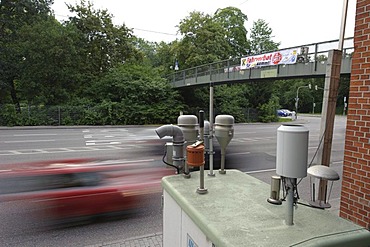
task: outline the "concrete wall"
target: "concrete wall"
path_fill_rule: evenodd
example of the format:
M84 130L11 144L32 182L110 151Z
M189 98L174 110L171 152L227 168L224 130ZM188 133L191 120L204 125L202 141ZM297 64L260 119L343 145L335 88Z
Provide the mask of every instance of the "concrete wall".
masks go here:
M355 49L352 62L352 69L350 87L347 124L344 161L340 210L340 216L368 229L370 229L370 0L357 0L356 13L356 21L354 37L354 45Z

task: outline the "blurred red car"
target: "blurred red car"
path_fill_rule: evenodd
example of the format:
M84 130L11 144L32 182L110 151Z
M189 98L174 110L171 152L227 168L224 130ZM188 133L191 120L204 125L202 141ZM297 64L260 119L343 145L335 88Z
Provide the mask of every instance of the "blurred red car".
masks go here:
M79 220L89 218L93 216L124 212L128 212L139 208L145 206L145 197L161 191L160 181L163 176L175 174L175 171L164 167L154 168L147 165L138 163L126 164L115 161L102 161L94 160L78 159L76 160L66 160L42 162L36 162L25 164L2 165L0 168L0 202L19 200L26 200L29 202L36 203L38 207L48 212L48 215L58 222L70 220Z

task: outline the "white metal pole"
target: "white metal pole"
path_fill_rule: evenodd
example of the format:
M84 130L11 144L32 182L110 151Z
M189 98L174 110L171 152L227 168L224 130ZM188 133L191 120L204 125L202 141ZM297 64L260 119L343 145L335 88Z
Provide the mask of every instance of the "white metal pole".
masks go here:
M213 126L213 114L214 116L213 109L213 103L214 85L211 81L210 86L210 95L209 116L210 129L209 134L209 170L210 168L208 175L211 176L215 176L213 168L213 154L214 156L213 147L213 139L214 135Z
M344 42L345 31L347 15L348 5L348 0L344 0L343 3L343 9L341 22L340 35L338 47L338 50L342 51L343 50Z
M293 222L294 206L294 188L296 183L296 179L294 178L285 178L286 182L287 190L287 205L286 218L285 223L290 226L294 224Z

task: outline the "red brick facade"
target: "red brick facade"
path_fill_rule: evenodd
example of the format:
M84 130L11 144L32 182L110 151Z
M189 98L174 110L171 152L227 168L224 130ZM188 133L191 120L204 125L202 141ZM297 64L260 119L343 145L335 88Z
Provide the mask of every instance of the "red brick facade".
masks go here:
M355 29L354 34L354 44L355 50L353 55L350 86L348 112L343 171L340 211L340 216L368 229L370 229L370 0L357 0Z

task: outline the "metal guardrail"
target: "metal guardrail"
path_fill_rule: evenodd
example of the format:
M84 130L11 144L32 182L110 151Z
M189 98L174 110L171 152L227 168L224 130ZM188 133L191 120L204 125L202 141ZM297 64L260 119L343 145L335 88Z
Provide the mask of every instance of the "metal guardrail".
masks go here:
M248 80L284 79L295 78L314 77L325 76L327 62L324 58L328 56L329 51L337 48L339 40L332 40L322 42L290 47L278 50L279 51L290 49L306 47L306 53L299 56L304 56L303 62L289 65L278 65L240 70L240 61L242 57L216 62L187 69L179 71L169 75L168 78L173 87L183 87L188 86L203 85L211 82L217 84L221 84L231 82L236 82ZM344 45L341 72L343 74L350 74L352 58L352 54L354 49L353 37L344 39Z

